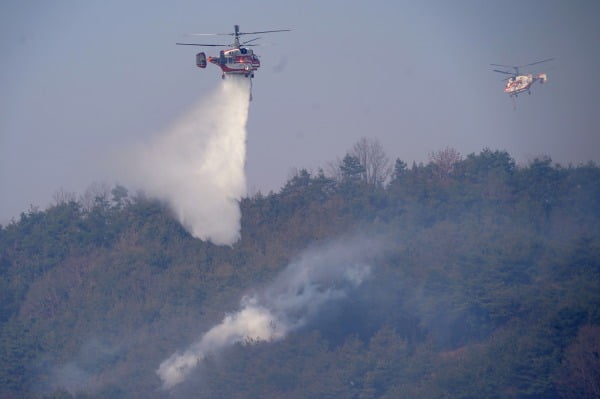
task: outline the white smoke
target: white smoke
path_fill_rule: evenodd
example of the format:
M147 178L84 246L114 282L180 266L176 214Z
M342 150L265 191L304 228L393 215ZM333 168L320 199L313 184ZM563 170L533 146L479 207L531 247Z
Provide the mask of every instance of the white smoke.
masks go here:
M93 338L83 344L79 351L72 360L66 363L52 366L47 380L42 383L41 392L52 391L58 389L64 389L73 395L79 392L92 392L100 389L103 384L100 376L115 365L122 353L121 349L108 342L100 340L96 338Z
M360 285L371 271L367 261L377 247L374 242L354 238L334 243L326 247L308 250L296 261L290 264L262 293L242 298L240 308L237 312L226 316L221 323L211 328L195 343L182 353L176 352L161 363L157 371L165 389L169 389L185 380L195 368L207 355L216 353L237 343L269 342L285 338L288 333L306 324L326 302L345 297L349 290Z
M240 211L238 202L246 193L246 184L244 171L246 151L246 126L248 114L250 90L249 80L244 78L239 79L227 78L215 93L204 100L156 140L135 154L129 167L132 183L149 194L168 201L177 218L193 236L221 245L231 245L240 238Z

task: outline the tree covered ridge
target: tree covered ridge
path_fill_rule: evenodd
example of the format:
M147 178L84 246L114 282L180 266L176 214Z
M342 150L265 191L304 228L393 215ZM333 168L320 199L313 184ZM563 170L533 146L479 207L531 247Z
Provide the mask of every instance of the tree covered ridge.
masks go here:
M235 346L220 358L209 359L198 369L198 378L172 393L172 397L285 398L400 398L477 397L552 398L597 397L600 365L600 169L594 164L563 167L544 157L524 166L518 166L507 152L487 150L464 157L449 148L431 154L428 164L388 163L377 143L362 141L327 173L300 170L276 193L258 194L242 200L242 239L231 247L221 247L192 238L173 218L165 204L140 194L132 196L120 185L82 201L65 194L46 210L32 209L0 230L0 396L7 398L98 398L165 397L154 370L165 357L187 345L236 307L241 294L268 282L303 249L356 230L386 237L384 253L371 279L345 300L326 308L313 322L279 342Z

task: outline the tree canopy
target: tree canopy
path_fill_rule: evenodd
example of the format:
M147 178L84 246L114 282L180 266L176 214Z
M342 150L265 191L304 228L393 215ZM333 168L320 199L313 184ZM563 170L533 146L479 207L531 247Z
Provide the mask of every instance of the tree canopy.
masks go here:
M488 149L464 156L449 148L431 154L429 163L408 165L401 159L389 162L380 148L362 160L356 150L348 152L332 175L301 169L278 191L242 199L241 240L230 248L195 239L174 219L166 204L119 186L79 198L62 192L53 205L43 210L32 208L0 231L0 398L58 399L198 397L262 398L597 398L600 368L598 333L600 326L600 168L594 164L564 167L544 157L519 166L507 152ZM265 286L307 249L351 233L382 241L369 278L347 295L323 307L307 323L276 342L239 343L202 363L189 381L171 392L163 391L155 371L162 360L191 343L239 305L240 298Z

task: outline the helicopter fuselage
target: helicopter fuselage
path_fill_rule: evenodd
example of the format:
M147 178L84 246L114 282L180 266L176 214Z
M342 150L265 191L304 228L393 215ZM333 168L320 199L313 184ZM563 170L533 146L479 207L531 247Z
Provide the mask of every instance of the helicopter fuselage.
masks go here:
M260 59L255 55L251 49L241 48L234 48L232 49L224 50L219 53L219 56L212 57L212 56L207 57L207 61L220 67L223 73L223 77L227 75L242 75L246 77L253 77L254 73L260 66ZM202 67L200 64L198 66Z
M532 74L523 75L519 75L509 78L503 91L511 96L516 96L526 91L529 92L530 88L534 82L539 81L544 84L547 80L547 75L543 73L536 76Z

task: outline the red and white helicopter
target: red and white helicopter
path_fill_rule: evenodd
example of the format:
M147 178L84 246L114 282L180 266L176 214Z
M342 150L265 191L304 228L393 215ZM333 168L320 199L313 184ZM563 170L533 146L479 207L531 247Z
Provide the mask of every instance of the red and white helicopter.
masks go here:
M239 25L234 25L234 33L209 33L189 34L192 36L234 36L234 42L230 44L211 44L189 43L175 43L178 45L203 46L210 47L228 47L228 49L220 51L218 56L212 57L213 56L206 57L205 52L196 53L196 63L199 68L206 68L207 61L220 67L222 71L222 78L231 75L235 75L250 78L254 78L254 73L260 66L260 60L253 50L246 47L255 46L258 44L248 44L260 38L254 38L240 43L239 37L243 35L250 35L279 32L291 31L287 29L250 32L239 32Z
M497 64L491 64L489 65L507 68L511 68L515 71L513 72L495 69L492 71L504 74L511 75L507 80L504 90L510 97L515 97L524 92L531 94L531 86L538 80L541 84L546 83L548 79L546 73L535 74L520 74L519 68L535 65L553 60L555 58L550 58L544 60L517 66Z

